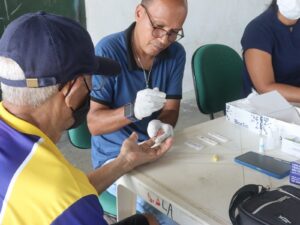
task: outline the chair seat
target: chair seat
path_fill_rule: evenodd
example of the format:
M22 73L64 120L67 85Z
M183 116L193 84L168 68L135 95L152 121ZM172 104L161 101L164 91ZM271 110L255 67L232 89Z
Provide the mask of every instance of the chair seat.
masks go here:
M105 214L109 214L107 215L112 216L116 217L117 213L116 206L116 197L108 192L106 191L105 191L99 196L99 200L101 204Z

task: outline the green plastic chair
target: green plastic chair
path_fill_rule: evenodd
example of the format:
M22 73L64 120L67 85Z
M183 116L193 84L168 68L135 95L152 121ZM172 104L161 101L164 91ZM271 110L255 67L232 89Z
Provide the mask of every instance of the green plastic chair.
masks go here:
M117 216L116 203L116 197L113 195L106 191L105 191L99 196L99 200L103 208L104 213L112 217L116 217Z
M91 135L88 129L86 120L82 124L77 127L73 129L68 130L68 136L71 144L76 147L82 149L90 149L91 147Z
M87 126L87 122L86 121L76 128L68 130L68 133L69 139L72 145L78 148L83 149L90 149L91 147L91 135L89 131ZM103 208L104 213L110 216L115 217L117 216L116 203L116 197L112 195L108 192L104 191L98 198Z
M199 47L194 53L192 59L192 68L195 92L197 104L200 111L205 114L210 114L210 119L214 119L214 113L221 111L225 112L225 106L227 102L233 101L238 99L241 97L242 89L242 73L243 63L241 58L236 51L228 46L220 44L209 44Z

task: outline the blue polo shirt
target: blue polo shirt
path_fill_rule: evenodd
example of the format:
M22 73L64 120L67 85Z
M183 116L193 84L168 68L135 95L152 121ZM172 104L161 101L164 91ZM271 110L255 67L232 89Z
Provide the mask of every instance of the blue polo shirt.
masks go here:
M272 55L272 63L276 82L300 87L300 27L299 20L294 26L287 26L281 23L277 17L277 10L270 8L250 22L247 26L241 40L242 47L244 52L248 49L253 48L264 51ZM244 92L245 96L251 92L252 83L245 65L244 66Z
M93 86L91 94L91 100L108 106L112 109L115 109L125 105L125 104L134 102L136 97L137 92L146 88L146 84L143 71L135 62L131 48L131 38L135 23L133 23L127 30L107 36L100 41L96 47L96 55L108 57L118 61L121 65L122 71L118 76L110 78L102 76L93 76L92 82ZM155 58L149 80L149 84L150 88L158 87L160 91L166 92L167 99L181 99L182 95L182 81L186 57L185 49L179 43L175 42L162 52ZM159 111L154 113L150 116L122 128L114 132L102 135L92 136L92 161L94 167L99 167L107 160L115 157L119 154L120 148L124 140L134 131L138 132L139 141L143 141L149 138L147 134L147 128L149 121L158 117Z

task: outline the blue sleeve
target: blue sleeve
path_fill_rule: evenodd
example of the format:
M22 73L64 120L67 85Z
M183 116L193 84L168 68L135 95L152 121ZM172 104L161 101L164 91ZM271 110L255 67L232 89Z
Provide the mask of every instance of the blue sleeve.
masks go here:
M178 48L177 50L175 59L173 64L173 68L170 75L168 82L166 93L167 94L166 98L169 99L181 99L182 97L182 83L184 71L186 60L186 53L183 47L178 43Z
M114 86L116 77L108 77L100 75L93 75L92 78L92 83L91 98L92 100L105 105L110 106L113 98L114 92ZM98 56L106 57L111 58L115 58L110 54L111 52L108 46L107 47L107 42L103 40L98 43L95 49L95 54Z
M263 24L262 22L254 20L248 24L244 32L243 36L241 40L241 44L244 52L248 49L253 48L261 50L270 53L268 54L272 54L273 42L272 33L273 33L271 29L267 24Z
M97 197L98 196L90 195L82 198L77 201L63 212L63 213L52 222L51 225L64 225L68 224L73 225L107 225L107 222L104 220L103 215L103 210L101 206Z

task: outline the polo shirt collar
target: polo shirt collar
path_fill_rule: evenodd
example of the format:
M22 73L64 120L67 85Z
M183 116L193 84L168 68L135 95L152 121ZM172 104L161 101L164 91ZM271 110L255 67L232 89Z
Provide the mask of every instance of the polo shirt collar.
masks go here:
M133 22L125 31L125 38L126 44L127 50L128 48L127 55L128 67L130 71L135 70L140 70L140 69L136 62L134 58L134 55L132 49L132 45L131 41L136 22ZM155 58L164 59L171 57L170 51L168 46L168 48L159 53Z
M26 134L33 135L40 137L50 145L52 146L50 147L61 154L59 150L58 150L56 146L48 136L42 131L39 128L28 122L19 118L12 114L3 106L3 102L0 102L0 115L1 115L0 119L4 121L7 125L14 129L15 129L19 132Z

